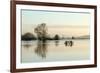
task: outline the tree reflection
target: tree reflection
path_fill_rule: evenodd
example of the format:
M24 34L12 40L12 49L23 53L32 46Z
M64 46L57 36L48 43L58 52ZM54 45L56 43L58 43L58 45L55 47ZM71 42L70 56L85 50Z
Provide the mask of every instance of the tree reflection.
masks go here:
M33 45L29 42L31 41L24 41L24 44L21 45L26 48L27 48L27 49L31 47Z
M59 44L59 40L55 40L55 45L58 46Z
M37 44L37 48L36 46L35 52L36 54L43 58L46 58L47 48L47 41L38 41Z
M24 44L26 45L22 45L26 48L28 48L32 46L29 44Z

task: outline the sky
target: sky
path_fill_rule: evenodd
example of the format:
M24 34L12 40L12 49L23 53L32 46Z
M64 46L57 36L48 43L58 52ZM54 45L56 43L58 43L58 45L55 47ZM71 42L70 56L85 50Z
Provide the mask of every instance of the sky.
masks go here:
M64 11L60 12L62 11L51 11L35 10L21 10L22 26L22 34L28 32L30 32L34 34L34 29L37 25L42 23L46 23L46 24L48 28L48 32L50 35L61 34L59 35L64 35L68 36L66 35L72 35L70 36L75 35L89 35L89 31L90 19L91 15L90 17L90 13L79 12L75 13L77 12L70 12L72 11L67 12L66 10L66 12Z

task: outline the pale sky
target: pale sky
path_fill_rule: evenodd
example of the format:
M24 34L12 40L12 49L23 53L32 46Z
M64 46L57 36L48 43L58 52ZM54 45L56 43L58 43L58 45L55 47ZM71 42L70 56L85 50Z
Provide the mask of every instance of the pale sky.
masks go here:
M89 36L89 32L90 18L91 18L90 13L84 13L68 12L62 12L58 11L60 12L56 11L55 12L53 11L46 11L40 10L42 11L38 10L40 11L30 10L22 10L22 33L29 32L33 32L34 34L34 29L38 24L45 23L47 24L49 34L56 34L56 33L64 35L66 34L67 35L76 35L74 34L79 35L86 35L88 34Z

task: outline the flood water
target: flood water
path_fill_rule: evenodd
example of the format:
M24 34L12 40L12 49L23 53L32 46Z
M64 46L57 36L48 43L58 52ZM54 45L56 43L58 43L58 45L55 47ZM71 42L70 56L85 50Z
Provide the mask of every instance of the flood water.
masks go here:
M79 60L77 61L82 60L88 60L90 57L90 41L89 39L86 39L82 40L72 40L73 44L71 46L67 44L68 45L64 44L66 40L57 40L59 41L55 40L47 41L44 42L36 40L30 41L22 41L21 50L21 62L24 63L29 63L44 62L49 62L64 61L74 61Z

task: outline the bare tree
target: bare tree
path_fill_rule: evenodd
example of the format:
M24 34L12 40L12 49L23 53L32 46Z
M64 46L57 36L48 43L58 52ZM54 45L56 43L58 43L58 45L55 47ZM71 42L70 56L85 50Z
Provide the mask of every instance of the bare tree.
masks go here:
M38 40L46 40L47 36L47 28L45 23L41 23L43 24L39 24L34 30L35 33L37 34Z

